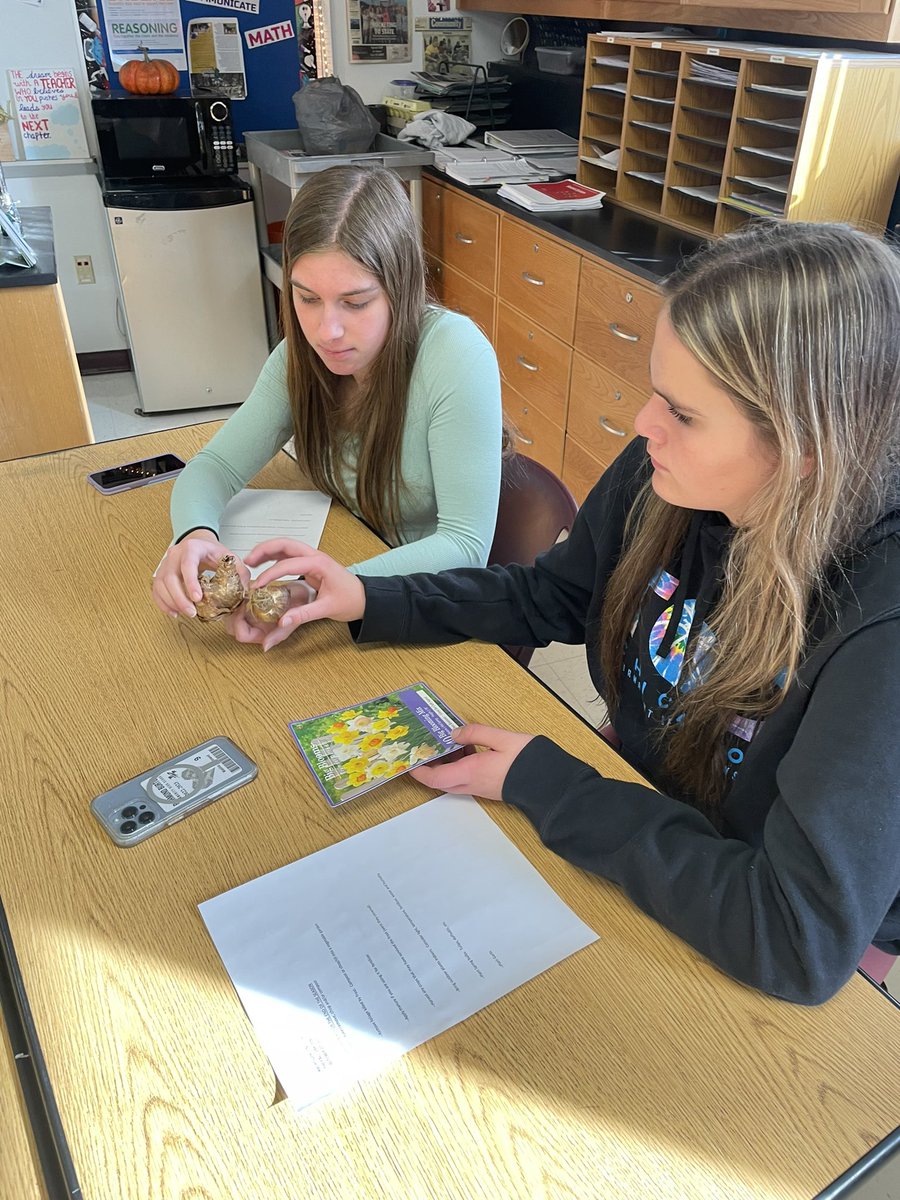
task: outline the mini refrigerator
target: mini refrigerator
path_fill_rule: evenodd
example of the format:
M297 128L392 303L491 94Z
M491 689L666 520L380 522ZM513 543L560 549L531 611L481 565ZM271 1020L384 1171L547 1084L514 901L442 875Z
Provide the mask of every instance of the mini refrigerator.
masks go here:
M141 407L136 411L148 413L240 404L248 395L269 352L251 188L235 177L171 185L146 183L104 192Z

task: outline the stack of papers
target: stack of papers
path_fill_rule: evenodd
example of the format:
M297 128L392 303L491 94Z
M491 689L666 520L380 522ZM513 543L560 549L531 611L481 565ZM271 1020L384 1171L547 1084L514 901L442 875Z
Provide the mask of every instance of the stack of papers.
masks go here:
M761 215L783 216L786 202L783 198L780 203L775 200L775 194L768 192L754 192L748 193L733 191L728 198L729 203L744 210Z
M499 197L510 201L532 212L547 213L596 209L602 207L602 200L605 193L572 180L566 180L562 182L513 185L504 184L498 191Z
M449 176L469 186L495 186L505 183L540 182L551 179L557 172L537 168L524 158L507 157L503 160L493 161L484 161L446 162L439 164L441 170Z
M770 190L786 195L788 189L790 177L786 174L779 176L758 177L737 175L732 177L735 181L749 185L754 188Z
M760 147L748 145L742 145L735 148L742 152L787 162L793 162L796 151L795 147L789 145L780 147Z
M722 86L737 88L737 70L727 68L705 58L703 59L691 59L691 73L690 78Z
M520 155L526 155L530 158L547 155L576 154L578 144L576 139L557 130L544 129L542 130L489 130L485 132L484 139L486 144Z
M584 161L600 166L613 171L617 170L619 164L621 153L620 148L617 147L604 153L597 153L597 157L583 156Z
M513 156L507 152L493 147L478 145L463 144L453 146L447 145L434 148L434 165L442 169L447 163L494 162L512 159Z
M467 92L472 88L473 74L467 67L460 65L451 71L444 73L428 71L409 71L417 84L417 93L445 95L461 91Z

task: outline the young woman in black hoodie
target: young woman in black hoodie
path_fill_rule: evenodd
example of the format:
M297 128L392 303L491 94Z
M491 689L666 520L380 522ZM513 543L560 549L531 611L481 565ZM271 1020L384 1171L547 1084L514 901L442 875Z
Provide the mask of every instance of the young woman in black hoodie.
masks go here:
M755 226L710 244L668 281L651 357L652 394L636 419L636 437L587 497L569 538L528 568L511 566L382 579L355 578L320 553L288 540L265 543L247 561L279 560L258 582L301 573L318 594L291 609L267 640L267 649L299 623L324 617L354 622L357 639L439 644L473 637L505 644L585 643L591 676L608 706L619 747L653 787L607 779L544 737L468 725L457 739L484 752L414 772L432 788L510 802L531 818L546 845L570 861L619 884L637 904L740 981L797 1003L820 1004L844 985L870 943L900 953L900 744L894 717L900 668L900 303L900 257L882 241L844 226L781 223Z

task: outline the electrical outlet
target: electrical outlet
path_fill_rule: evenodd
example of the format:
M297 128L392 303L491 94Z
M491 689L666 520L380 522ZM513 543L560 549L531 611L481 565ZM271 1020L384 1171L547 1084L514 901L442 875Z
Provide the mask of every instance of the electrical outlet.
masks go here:
M95 280L92 259L89 255L79 255L74 258L76 277L78 284L94 284Z

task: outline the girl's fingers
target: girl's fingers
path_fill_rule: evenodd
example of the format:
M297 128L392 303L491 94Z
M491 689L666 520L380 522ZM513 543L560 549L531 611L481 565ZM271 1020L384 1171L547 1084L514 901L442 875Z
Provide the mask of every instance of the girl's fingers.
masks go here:
M251 566L257 566L269 560L279 560L287 558L308 556L315 553L315 549L302 542L293 539L275 538L259 544L252 549L245 558L246 563Z
M298 576L307 574L312 568L311 560L307 558L291 558L281 560L266 568L253 582L254 587L261 587L266 586L270 583L283 580L287 576Z

